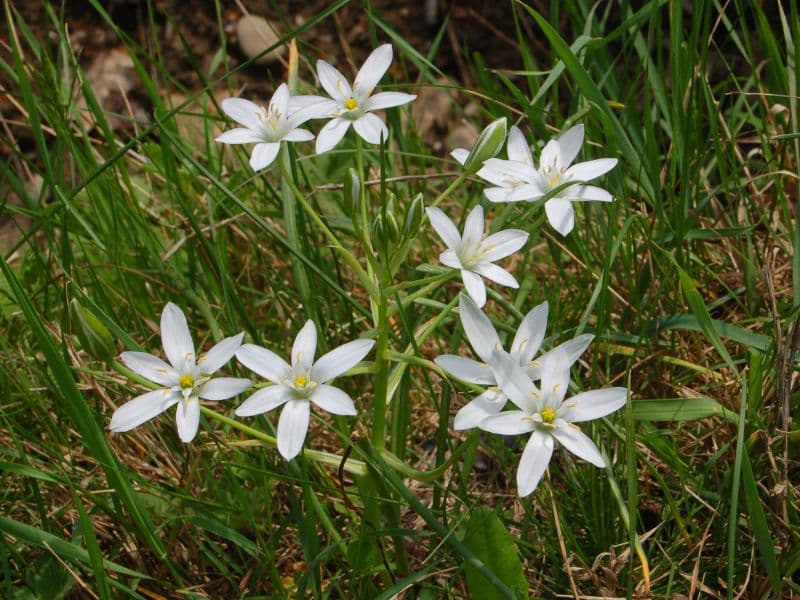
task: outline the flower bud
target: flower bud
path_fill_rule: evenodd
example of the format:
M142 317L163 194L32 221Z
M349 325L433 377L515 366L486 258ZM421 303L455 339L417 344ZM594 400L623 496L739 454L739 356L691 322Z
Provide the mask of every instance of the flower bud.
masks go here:
M496 156L502 148L506 138L507 130L507 119L503 117L492 122L482 131L465 161L464 166L464 171L469 174L477 172L482 166L485 161Z
M349 168L344 181L344 188L343 209L347 215L351 218L358 213L359 209L361 189L361 182L357 172L354 168Z
M83 349L93 358L108 361L116 355L116 349L113 336L105 325L93 314L84 308L79 302L77 298L73 298L71 302L71 330L78 338Z
M410 240L416 233L422 222L424 214L424 203L422 193L419 193L411 202L405 214L403 226L403 238L406 240Z
M385 217L385 226L388 239L391 243L396 244L400 241L400 229L395 214L387 210Z
M372 246L382 255L382 251L386 246L387 237L385 223L381 214L379 213L374 220L372 224L371 230Z

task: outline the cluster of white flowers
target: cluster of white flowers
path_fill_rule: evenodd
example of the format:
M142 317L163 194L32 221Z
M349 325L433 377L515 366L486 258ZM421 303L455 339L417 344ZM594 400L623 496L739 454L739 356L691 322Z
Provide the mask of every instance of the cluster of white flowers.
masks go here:
M427 207L428 218L447 248L439 257L443 265L460 271L466 293L459 296L459 313L463 329L479 361L450 354L437 357L435 363L444 371L469 384L487 388L456 413L455 430L474 428L505 435L530 434L517 470L518 493L525 497L535 489L548 465L556 441L577 456L599 467L606 465L597 447L575 424L609 415L627 403L627 389L618 387L580 393L566 400L571 368L594 338L584 334L536 357L544 339L548 313L547 302L535 307L523 319L507 353L497 332L482 310L488 298L483 278L503 286L519 288L516 278L495 262L521 250L530 234L515 228L485 234L484 208L478 203L464 218L463 235L441 208ZM243 343L243 333L220 342L198 360L183 312L170 302L161 315L161 338L169 364L147 353L124 352L121 359L132 371L165 388L142 395L119 407L111 419L110 430L128 431L176 404L179 437L186 443L195 437L200 419L200 400L225 400L250 388L250 380L222 377L211 379L212 374L235 356L239 362L271 383L251 395L235 410L239 417L253 416L283 406L278 424L277 445L280 454L290 460L301 451L308 429L311 404L337 415L357 415L352 398L327 383L355 367L371 350L375 342L364 339L349 342L315 360L317 326L309 320L296 337L288 363L266 348ZM299 126L312 119L331 119L317 134L316 153L328 152L340 142L351 125L364 141L375 145L388 138L387 126L373 111L410 103L416 96L398 92L373 92L392 62L392 45L384 44L371 53L351 85L339 71L323 60L317 62L317 78L328 96L292 96L286 84L280 84L266 108L237 97L222 101L223 112L242 126L221 134L216 141L231 144L255 143L249 163L254 170L266 169L276 158L282 142L310 141L315 135ZM572 164L580 152L584 136L583 126L578 124L544 145L536 168L528 143L519 127L512 127L507 138L507 159L494 158L502 144L492 146L489 157L477 159L479 150L455 149L451 155L470 172L493 185L483 192L490 203L543 201L549 223L562 235L570 234L575 220L572 202L590 200L608 202L613 198L606 190L586 183L610 171L618 161L608 158ZM510 400L516 409L504 410Z

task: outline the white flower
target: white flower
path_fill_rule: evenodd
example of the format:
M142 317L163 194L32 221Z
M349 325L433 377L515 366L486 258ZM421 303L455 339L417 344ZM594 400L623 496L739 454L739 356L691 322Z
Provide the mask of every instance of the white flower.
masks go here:
M291 365L269 350L256 345L245 344L236 352L237 359L245 366L275 384L251 394L236 410L237 416L252 416L266 412L285 404L279 419L277 434L277 446L280 453L287 460L294 458L302 448L308 430L311 402L330 413L341 415L356 415L356 409L351 398L344 392L326 383L346 372L362 360L374 346L374 341L360 339L345 344L327 353L314 362L317 342L316 328L312 321L308 320L295 339L291 354Z
M564 351L552 352L542 360L541 381L541 392L534 384L531 379L513 358L500 349L495 349L492 354L492 369L500 387L519 410L506 411L487 418L481 423L481 428L490 432L506 435L516 435L531 433L521 457L517 472L518 493L522 497L529 495L536 488L550 461L555 441L577 456L600 468L605 467L605 462L593 441L574 424L606 416L625 405L627 396L627 389L618 387L583 392L565 401L565 397L569 383L569 360Z
M467 295L461 293L459 308L460 319L465 333L476 354L482 362L456 355L446 354L436 358L435 363L443 369L462 381L490 387L459 410L454 419L454 429L461 430L479 427L484 419L500 412L506 405L508 397L498 386L491 365L493 350L502 348L499 337L490 320ZM546 363L552 353L563 352L567 369L581 356L593 339L593 335L585 334L568 341L545 353L537 359L532 360L539 350L545 334L548 314L548 303L544 302L530 310L520 324L511 345L509 356L534 381L541 378L541 365Z
M512 229L502 231L484 237L484 221L483 208L477 204L466 218L463 237L460 235L454 223L438 208L425 208L433 227L448 248L439 257L443 265L460 270L466 290L480 308L486 303L486 291L482 276L501 285L514 288L519 287L516 279L501 267L492 263L514 253L526 243L529 235L524 231Z
M545 202L545 210L550 223L561 235L566 235L574 228L574 211L571 201L596 201L609 202L614 199L609 192L601 188L583 183L599 177L614 168L618 161L610 158L598 159L580 163L570 166L580 150L584 136L584 126L580 124L569 129L557 139L551 139L541 151L539 169L534 167L531 151L521 131L516 127L512 127L508 140L507 149L509 160L495 158L487 160L478 175L496 186L483 191L491 202L501 202L536 201L560 186L574 182L558 192Z
M349 128L351 124L358 135L370 144L380 144L381 138L388 139L388 131L384 123L373 111L398 106L415 100L415 95L397 92L384 92L372 94L375 87L388 69L392 59L393 52L391 44L384 44L375 49L366 60L359 71L351 88L346 78L333 66L322 60L317 60L317 71L320 83L331 99L323 103L313 103L316 110L315 118L334 118L322 128L317 137L316 150L318 154L329 151L339 143Z
M230 144L256 143L249 162L255 171L268 167L274 161L279 151L281 141L297 142L310 140L315 137L311 132L297 127L315 114L313 107L297 100L290 108L291 99L287 84L282 83L271 98L267 109L247 100L239 98L229 98L222 101L221 105L224 112L231 118L243 126L224 132L215 141ZM302 108L298 110L291 110L295 105Z
M244 333L224 339L211 348L206 354L195 360L195 349L184 314L178 306L169 301L161 314L161 336L164 352L170 364L151 354L140 352L122 352L121 359L129 369L164 388L146 393L120 406L113 414L109 428L113 432L128 431L149 420L177 404L176 422L180 439L187 443L193 440L198 430L200 411L199 399L212 400L223 400L232 398L248 388L251 380L225 377L211 378L212 374L229 361L240 347Z

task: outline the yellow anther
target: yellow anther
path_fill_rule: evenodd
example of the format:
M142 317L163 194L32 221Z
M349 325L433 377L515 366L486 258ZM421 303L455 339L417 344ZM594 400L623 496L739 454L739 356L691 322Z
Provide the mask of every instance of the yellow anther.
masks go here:
M193 376L189 374L185 374L180 376L179 383L182 388L193 388L195 381Z
M555 187L558 183L558 176L555 176L550 179L550 185L551 187Z
M358 107L358 103L355 99L351 97L346 100L344 104L345 106L348 110L353 110L357 108Z
M293 383L296 388L304 388L307 386L308 382L307 378L303 375L298 375L300 376L295 377Z
M549 407L545 407L540 413L543 422L549 424L553 423L556 418L556 413L554 409Z

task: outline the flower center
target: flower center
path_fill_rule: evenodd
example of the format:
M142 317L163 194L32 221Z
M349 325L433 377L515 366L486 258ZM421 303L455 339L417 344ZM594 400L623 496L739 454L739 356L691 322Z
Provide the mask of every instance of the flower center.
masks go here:
M193 388L195 383L194 377L190 374L185 374L180 376L179 383L180 386L185 389L188 388Z
M358 108L358 104L357 100L351 97L345 101L344 106L349 110L354 110Z
M306 377L303 375L298 375L293 381L294 387L297 388L303 389L308 385L308 381Z
M556 418L556 413L554 409L550 407L545 407L540 413L543 422L547 424L552 424Z

